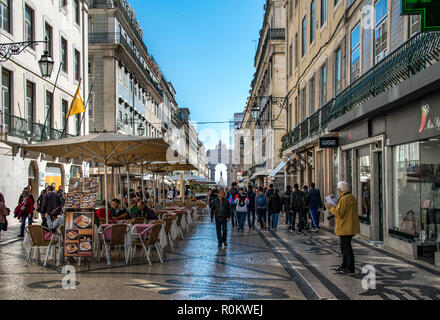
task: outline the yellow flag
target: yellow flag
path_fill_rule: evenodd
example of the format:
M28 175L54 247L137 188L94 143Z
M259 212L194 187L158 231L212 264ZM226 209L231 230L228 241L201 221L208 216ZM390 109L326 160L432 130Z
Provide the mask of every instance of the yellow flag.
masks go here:
M71 105L70 110L66 118L76 115L80 113L84 113L86 112L83 101L80 94L80 88L81 82L80 82L72 102Z

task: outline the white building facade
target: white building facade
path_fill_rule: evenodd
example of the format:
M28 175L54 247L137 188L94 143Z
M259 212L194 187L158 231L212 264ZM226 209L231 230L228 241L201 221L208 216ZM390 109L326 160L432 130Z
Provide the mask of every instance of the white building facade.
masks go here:
M65 119L76 91L79 85L82 98L86 102L89 94L87 74L88 38L88 0L54 0L50 1L24 0L0 0L0 44L4 44L31 41L44 41L47 37L48 45L41 43L25 48L20 54L11 56L9 60L0 62L2 77L2 93L0 97L0 178L0 191L4 194L8 207L13 207L25 186L31 185L34 198L46 185L66 186L70 177L87 175L87 166L80 163L61 162L56 159L43 158L38 154L31 154L23 151L17 146L43 141L60 139L65 128L65 137L88 134L88 113L70 117L66 124ZM46 49L54 61L54 68L50 78L44 78L40 71L38 62Z

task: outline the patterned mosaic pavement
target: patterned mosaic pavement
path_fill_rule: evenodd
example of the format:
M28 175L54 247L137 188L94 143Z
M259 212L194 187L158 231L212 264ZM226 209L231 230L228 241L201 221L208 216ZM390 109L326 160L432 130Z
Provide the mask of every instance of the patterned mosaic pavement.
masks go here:
M173 253L168 253L163 265L154 252L151 266L144 259L142 263L138 259L126 267L123 258L119 261L117 255L112 256L112 266L108 268L103 258L99 264L92 260L89 271L86 265L76 266L76 288L69 290L63 289L62 282L66 275L50 260L46 268L34 261L28 268L24 266L26 252L22 244L15 237L18 232L17 226L12 226L9 232L3 235L0 245L0 299L103 299L107 300L118 299L128 300L235 299L253 300L258 299L282 299L293 300L314 299L440 299L440 268L379 249L357 239L354 241L357 275L352 277L335 275L331 268L340 263L338 238L327 231L321 230L319 234L292 235L285 225L280 225L277 232L256 230L240 232L231 229L229 224L228 248L218 249L215 228L207 216L200 216L195 227L181 241ZM366 275L361 272L366 264L375 267L376 289L365 290L362 286L363 279Z

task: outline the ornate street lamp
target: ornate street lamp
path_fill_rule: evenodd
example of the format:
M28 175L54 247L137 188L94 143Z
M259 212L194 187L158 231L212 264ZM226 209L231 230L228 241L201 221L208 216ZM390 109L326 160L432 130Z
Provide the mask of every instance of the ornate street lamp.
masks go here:
M139 137L140 136L144 136L145 130L145 129L142 123L140 123L140 124L137 130L138 130Z
M27 47L35 45L41 43L45 43L48 48L48 40L47 38L43 41L33 41L10 43L4 43L0 44L0 62L4 62L9 60L13 55L18 55L24 51ZM50 77L52 73L54 63L47 50L45 50L39 62L38 62L42 76L46 78Z
M40 68L40 70L42 77L46 78L50 78L53 70L54 64L54 62L51 56L49 55L48 51L44 51L44 53L38 63Z
M257 120L259 118L260 114L260 109L257 103L255 103L251 109L251 113L254 119Z

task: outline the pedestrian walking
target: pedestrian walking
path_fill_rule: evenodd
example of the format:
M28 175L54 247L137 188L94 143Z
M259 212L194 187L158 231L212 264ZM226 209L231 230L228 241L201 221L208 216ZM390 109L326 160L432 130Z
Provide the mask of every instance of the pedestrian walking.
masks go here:
M273 230L274 231L278 230L277 229L279 215L282 209L282 203L283 205L282 199L279 194L279 190L275 188L275 190L269 199L268 203L268 207L269 217L272 221L271 226Z
M344 181L338 182L338 192L339 196L336 207L328 203L325 204L326 207L335 218L335 234L340 237L340 247L343 259L341 266L335 269L336 273L342 275L355 275L355 258L351 243L354 235L359 234L360 232L360 223L358 213L358 203L355 197L350 191L348 183Z
M7 226L8 222L7 221L7 217L9 214L9 210L6 206L4 197L2 193L0 193L0 241L1 239L1 232L3 231L7 231Z
M285 224L288 224L289 226L289 230L291 229L290 222L291 218L290 207L290 203L292 191L292 188L289 184L286 188L286 190L283 195L283 209L286 216L285 219Z
M266 194L267 201L268 201L274 192L274 186L275 185L271 184L269 185L269 189L265 192ZM269 211L267 211L267 221L270 229L272 226L272 220L271 220L269 215Z
M249 199L248 209L247 214L247 218L249 230L254 229L255 229L254 224L255 226L255 213L256 215L255 208L255 202L256 194L253 190L253 186L251 185L249 185L247 195Z
M314 232L318 232L319 230L319 215L323 207L322 199L321 196L320 191L316 188L315 183L311 183L311 188L309 191L306 196L306 203L308 203L310 213L312 222L312 227L311 231Z
M304 217L303 225L305 230L309 230L311 228L310 225L308 221L311 220L309 209L308 196L307 198L308 192L308 186L306 185L305 184L302 188L302 190L304 194L304 213L303 217Z
M256 196L256 200L255 204L257 211L258 220L260 224L261 229L266 229L266 222L267 202L267 198L263 188L261 187L260 186L259 192Z
M31 197L30 198L30 193L28 189L24 189L21 197L20 198L20 202L15 211L16 217L20 219L21 219L21 224L19 237L24 237L24 235L26 224L27 219L28 221L28 225L32 225L33 219L34 204Z
M41 193L37 200L37 211L43 218L42 211L42 204L45 193L46 195L46 191L44 188L41 192Z
M244 225L246 217L248 210L249 199L243 187L241 187L240 189L239 187L239 192L236 196L234 200L236 207L237 223L239 232L240 231L244 231Z
M225 199L225 194L224 190L219 190L218 197L214 199L211 205L211 221L213 224L215 216L216 229L218 242L218 247L221 248L222 244L226 247L228 246L227 241L227 223L229 222L231 215L231 207L227 199Z
M228 199L230 200L231 210L231 220L233 229L236 225L238 230L238 226L236 218L236 208L235 199L239 191L238 190L238 183L233 181L231 189L229 192L229 196Z
M298 232L302 232L303 227L304 215L304 194L303 192L299 190L299 185L295 183L294 187L294 191L292 192L291 199L291 203L290 205L292 217L291 218L291 229L294 233L295 232L295 228L296 218L298 215Z

